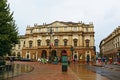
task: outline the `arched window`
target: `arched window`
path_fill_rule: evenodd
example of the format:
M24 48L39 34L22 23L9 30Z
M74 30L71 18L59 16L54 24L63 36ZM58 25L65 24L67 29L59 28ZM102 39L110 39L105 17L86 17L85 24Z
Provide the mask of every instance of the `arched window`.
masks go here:
M89 47L89 41L91 40L86 39L86 47Z
M74 42L74 47L78 46L77 45L77 41L79 40L75 39L73 40Z
M27 55L27 59L31 58L30 57L28 53Z
M32 46L33 41L29 41L29 48L33 47Z
M41 40L37 40L37 46L41 46Z
M69 40L65 39L64 40L64 46L67 46L67 41Z
M46 40L47 46L50 46L50 40L48 39Z
M86 26L86 32L88 32L88 28Z
M60 40L56 39L55 39L54 43L55 41L54 45L57 46L58 46L58 41Z

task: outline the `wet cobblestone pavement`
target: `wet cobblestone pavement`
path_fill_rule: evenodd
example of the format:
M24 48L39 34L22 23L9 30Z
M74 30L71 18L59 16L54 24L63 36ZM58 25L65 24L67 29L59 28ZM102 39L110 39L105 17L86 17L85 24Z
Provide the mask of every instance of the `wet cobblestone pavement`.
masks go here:
M101 75L106 77L110 79L111 80L120 80L120 66L118 65L106 65L102 67L91 66L85 67L88 69L100 74Z
M7 65L4 69L0 71L0 80L6 79L5 80L9 78L17 76L27 72L29 72L33 70L33 67L25 65L17 64L12 64L14 63L10 64L7 64Z
M69 68L68 67L68 72L62 72L61 68L61 64L56 64L58 65L52 64L41 64L38 62L15 62L21 64L26 64L34 67L34 70L28 73L25 73L19 76L14 77L8 80L80 80L79 77L77 77L73 71Z
M71 64L70 67L76 74L81 80L111 80L109 79L104 76L102 76L102 75L97 73L93 71L88 69L89 66L84 64L85 65L81 64L78 64L74 63L76 64Z
M21 74L21 75L7 79L8 80L119 80L120 78L115 76L119 76L119 74L115 73L114 73L110 75L109 74L113 72L111 70L107 69L103 69L102 67L98 67L86 65L80 64L73 64L75 63L70 64L69 68L68 66L68 71L66 72L62 72L61 64L56 64L58 65L52 64L41 64L38 62L15 62L15 64L21 64L31 66L35 68L30 72ZM106 76L107 73L110 77ZM114 78L109 78L112 76ZM110 70L111 72L109 72ZM108 73L107 71L108 70ZM113 75L114 74L116 75Z

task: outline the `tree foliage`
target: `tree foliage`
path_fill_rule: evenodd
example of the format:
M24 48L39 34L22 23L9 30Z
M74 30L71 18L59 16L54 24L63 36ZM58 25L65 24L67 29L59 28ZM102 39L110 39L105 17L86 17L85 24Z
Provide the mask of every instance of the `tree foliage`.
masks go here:
M18 30L14 20L13 19L13 12L10 12L9 3L8 5L7 0L0 0L0 56L3 56L7 54L11 53L12 46L18 42Z

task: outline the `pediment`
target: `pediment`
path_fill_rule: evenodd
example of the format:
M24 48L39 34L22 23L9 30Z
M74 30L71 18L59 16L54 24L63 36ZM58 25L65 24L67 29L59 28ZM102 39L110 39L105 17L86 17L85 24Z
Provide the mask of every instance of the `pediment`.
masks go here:
M48 26L55 27L66 26L68 25L63 22L57 21L54 22L48 25Z

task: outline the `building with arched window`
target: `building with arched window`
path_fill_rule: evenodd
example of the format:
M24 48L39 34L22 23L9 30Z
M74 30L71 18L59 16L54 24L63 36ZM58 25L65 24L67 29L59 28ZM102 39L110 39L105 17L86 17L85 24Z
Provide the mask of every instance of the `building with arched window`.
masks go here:
M94 45L94 27L92 23L86 24L85 24L81 22L75 23L76 22L71 22L55 21L55 22L48 24L44 23L43 25L39 25L35 24L33 27L29 26L27 26L25 35L24 36L24 42L22 42L22 52L21 57L36 60L41 57L48 58L51 56L56 56L61 57L61 53L64 51L65 51L70 59L76 59L78 61L86 61L86 58L88 54L90 57L90 59L95 56Z
M16 56L14 57L21 58L22 56L22 48L25 47L25 36L23 35L21 35L17 38L19 38L18 44L15 44L12 49L12 53L11 56Z

